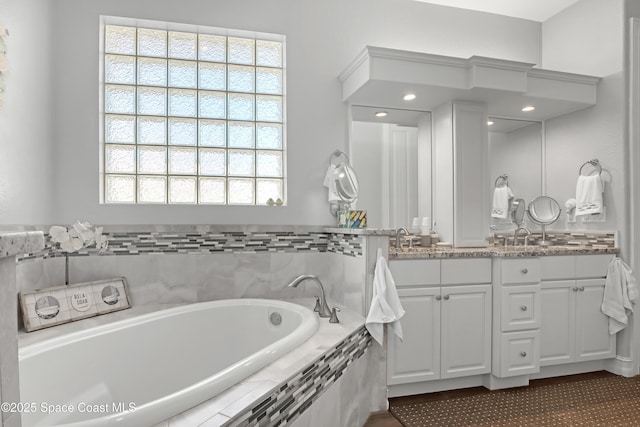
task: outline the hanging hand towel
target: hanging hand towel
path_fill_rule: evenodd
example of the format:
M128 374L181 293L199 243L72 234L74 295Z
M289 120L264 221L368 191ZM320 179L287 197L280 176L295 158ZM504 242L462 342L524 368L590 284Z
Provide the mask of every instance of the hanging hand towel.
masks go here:
M394 281L385 259L382 255L381 249L378 249L373 284L373 295L370 308L365 325L371 336L381 345L383 345L384 328L384 324L389 324L395 334L402 340L402 331L400 320L405 313L400 301Z
M633 312L633 307L639 296L638 286L631 270L620 258L616 257L609 263L606 280L603 302L601 308L602 313L609 317L609 333L614 334L625 328L628 323L628 315Z
M577 182L576 191L576 210L575 215L577 216L603 213L603 193L604 189L600 174L587 176L580 175Z
M493 200L493 204L491 216L495 218L505 219L508 217L509 207L509 200L513 198L513 194L509 186L506 185L502 187L496 187L494 190Z
M328 188L328 202L335 202L341 200L337 192L334 174L335 174L336 166L332 164L330 164L326 172L324 180L323 185Z

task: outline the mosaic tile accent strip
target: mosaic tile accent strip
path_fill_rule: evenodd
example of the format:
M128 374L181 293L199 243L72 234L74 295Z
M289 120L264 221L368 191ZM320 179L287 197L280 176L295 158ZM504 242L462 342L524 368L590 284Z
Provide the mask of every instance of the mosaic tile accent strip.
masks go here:
M212 253L235 252L248 253L291 252L327 252L330 235L322 232L297 232L285 231L281 232L115 232L103 233L109 239L109 247L100 255L126 255L188 253ZM18 262L39 258L64 257L66 254L57 248L55 244L50 241L49 236L45 234L45 250L36 253L26 254L18 258ZM77 252L71 253L68 256L82 256L97 255L98 251L94 248L84 248ZM353 256L352 245L346 244L341 252ZM356 245L362 253L358 239Z
M327 250L328 252L339 253L351 256L362 256L363 253L361 236L356 235L336 233L329 235Z
M307 409L335 382L340 378L349 365L360 358L371 344L372 340L364 325L307 367L299 371L265 397L232 418L223 425L244 427L263 426L276 427L288 425L303 413Z
M604 249L615 248L615 233L567 232L546 232L546 240L550 242L552 246L572 246L597 249ZM493 243L494 246L500 246L504 245L504 238L507 237L510 245L513 238L513 232L507 233L497 233ZM529 236L528 241L530 245L535 245L542 240L542 233L534 233ZM521 242L524 237L520 237Z

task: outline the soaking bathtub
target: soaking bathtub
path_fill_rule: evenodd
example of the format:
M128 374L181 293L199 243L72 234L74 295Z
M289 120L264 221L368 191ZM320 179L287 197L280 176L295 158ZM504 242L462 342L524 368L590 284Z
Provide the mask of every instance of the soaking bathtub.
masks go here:
M154 312L69 334L22 347L19 352L21 404L23 427L60 425L67 426L151 426L211 398L297 347L314 334L318 327L317 315L309 309L290 302L256 299L239 299L198 303Z

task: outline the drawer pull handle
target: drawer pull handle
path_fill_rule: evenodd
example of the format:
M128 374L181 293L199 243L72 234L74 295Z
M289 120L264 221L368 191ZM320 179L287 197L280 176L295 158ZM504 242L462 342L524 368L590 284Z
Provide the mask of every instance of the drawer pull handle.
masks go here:
M523 351L523 352L520 353L521 357L526 357L527 355L527 353Z
M579 287L579 291L583 291L586 289L583 287Z
M571 289L575 292L579 291L578 290L578 287L574 287Z
M528 273L528 269L526 268L524 268L521 270L522 274L526 274Z
M521 311L527 311L527 306L523 306L525 305L521 306Z
M443 298L439 295L434 298L438 301L439 301Z
M445 300L449 300L450 298L450 296L449 295L445 295L444 298Z

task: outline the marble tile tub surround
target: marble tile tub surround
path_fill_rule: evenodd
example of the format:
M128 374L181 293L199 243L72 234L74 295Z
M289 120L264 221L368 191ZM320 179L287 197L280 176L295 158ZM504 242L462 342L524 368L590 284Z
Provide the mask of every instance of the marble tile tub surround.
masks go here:
M18 343L16 332L18 327L17 318L17 302L16 293L17 285L15 256L20 253L40 251L44 246L43 232L20 232L0 233L0 344L0 394L0 402L20 402L18 367ZM20 426L20 414L4 412L0 416L0 426Z
M285 287L292 279L301 274L317 274L323 283L328 295L342 306L347 306L360 312L364 311L364 258L362 254L366 247L366 239L361 236L330 234L311 227L205 226L122 226L104 232L110 237L110 246L107 253L99 255L91 248L85 252L71 254L69 258L69 283L77 283L126 276L133 305L175 303L188 303L218 299L252 297L285 298L318 295L318 290L311 284L304 284L295 289ZM65 260L62 253L50 245L48 249L23 256L18 263L18 291L28 291L64 284Z
M342 407L330 416L342 421L325 425L348 426L363 425L370 412L386 409L386 379L378 374L384 360L377 344L373 344L364 327L364 317L348 308L340 313L340 324L331 324L322 318L318 330L314 336L284 357L262 369L223 393L158 425L164 427L181 427L225 425L275 425L278 421L287 426L303 414L299 421L303 422L307 412L317 411L312 405L321 398L323 402L330 401ZM176 305L160 305L156 306L138 306L131 309L31 333L20 332L20 347L66 334L157 310L172 307ZM291 299L290 301L306 306L313 305L313 298ZM347 376L349 381L342 381L343 376ZM265 417L271 421L265 424ZM302 422L294 425L307 425ZM336 303L330 300L331 305Z

